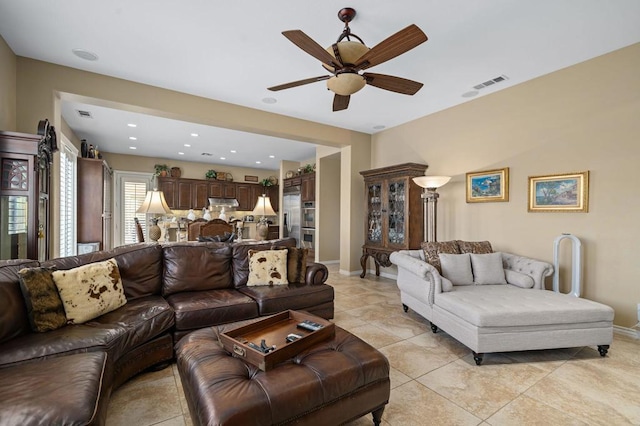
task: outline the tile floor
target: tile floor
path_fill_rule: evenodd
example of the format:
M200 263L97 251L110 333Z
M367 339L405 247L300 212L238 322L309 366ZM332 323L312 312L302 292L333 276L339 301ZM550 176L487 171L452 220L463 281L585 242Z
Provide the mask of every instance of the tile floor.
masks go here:
M433 335L427 321L410 311L406 314L402 311L396 281L369 275L365 278L340 276L335 265L331 265L328 283L335 287L335 323L366 341L386 355L391 365L391 397L383 416L384 425L628 425L640 425L640 340L616 334L608 356L602 359L594 347L485 355L482 367L475 366L470 351L442 331ZM161 371L143 374L131 380L113 393L109 407L107 426L192 425L175 364ZM371 425L371 417L367 416L353 422L350 426Z

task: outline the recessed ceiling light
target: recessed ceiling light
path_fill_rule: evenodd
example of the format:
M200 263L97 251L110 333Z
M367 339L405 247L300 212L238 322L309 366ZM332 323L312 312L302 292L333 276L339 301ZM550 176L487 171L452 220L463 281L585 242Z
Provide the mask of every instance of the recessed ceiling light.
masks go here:
M226 157L220 157L220 160L226 160Z
M130 136L129 139L132 140L137 140L137 137Z
M374 128L372 129L377 130L381 130L386 128L386 126L382 125L377 125L372 127Z
M235 153L238 151L234 150L230 150L231 153Z
M269 155L269 159L270 158L274 159L275 157L275 155Z
M200 135L197 133L191 133L191 136L193 137L197 137Z
M178 155L184 155L184 152L178 152Z
M73 54L82 59L90 61L95 61L98 59L98 55L94 53L84 49L76 48L77 49L72 49Z
M272 97L266 97L262 99L262 102L268 104L273 104L277 103L277 99Z
M473 90L466 92L461 95L461 96L465 98L469 98L477 96L479 93L479 91L477 90Z
M254 163L258 164L261 164L261 161L257 161Z
M132 127L133 128L137 127L137 125L132 123L130 123L129 122L128 127Z
M184 144L185 147L191 147L191 144Z
M134 146L130 146L129 149L131 150L135 150L138 148Z

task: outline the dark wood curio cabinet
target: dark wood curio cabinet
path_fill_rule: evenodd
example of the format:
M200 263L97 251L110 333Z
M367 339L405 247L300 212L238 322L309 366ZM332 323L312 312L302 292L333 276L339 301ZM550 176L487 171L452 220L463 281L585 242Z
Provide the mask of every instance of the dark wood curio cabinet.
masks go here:
M22 258L45 260L49 258L50 218L50 177L53 154L57 149L55 130L46 119L39 122L37 134L30 134L0 131L0 260Z
M361 264L362 268L361 278L365 276L367 268L367 261L370 256L375 260L376 275L379 275L379 266L387 267L391 265L388 257L393 251L420 248L423 237L422 189L411 178L424 175L428 165L413 163L406 163L387 167L359 172L364 177L365 189L365 240L362 250Z

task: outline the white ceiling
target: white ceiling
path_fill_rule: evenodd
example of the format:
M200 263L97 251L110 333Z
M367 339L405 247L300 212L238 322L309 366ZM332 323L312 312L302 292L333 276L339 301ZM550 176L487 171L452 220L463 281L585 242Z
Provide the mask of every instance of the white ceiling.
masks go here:
M389 128L473 99L461 96L480 83L505 74L507 81L481 89L477 98L640 41L640 0L540 0L536 1L474 0L366 0L305 2L290 0L248 0L231 2L156 0L113 0L97 2L82 0L0 0L0 32L15 54L263 110L368 133L378 132L377 125ZM372 68L372 72L388 74L423 82L425 86L414 96L406 96L368 86L352 96L348 111L331 112L332 96L323 81L274 93L265 88L278 84L327 74L318 62L281 35L283 30L300 29L323 46L329 46L340 34L344 25L337 19L337 11L348 5L358 11L350 29L371 47L413 22L429 36L429 41L396 58ZM278 159L289 159L290 140L278 151L273 139L216 129L142 116L126 117L124 113L86 105L72 104L64 106L65 118L80 136L95 139L104 151L131 153L127 132L115 128L125 122L153 123L153 130L138 127L139 142L153 140L154 150L166 150L168 158L176 158L178 151L185 152L185 160L203 161L188 157L183 147L196 127L201 145L192 148L192 153L210 152L219 157L233 145L218 148L216 141L236 141L244 149L250 146L255 156L243 155L244 166L257 168L254 157L273 155ZM95 113L94 125L79 123L68 115L80 107L91 107ZM98 55L98 61L90 62L72 55L73 48L83 48ZM265 97L277 98L275 105L262 102ZM139 147L139 155L151 155ZM271 148L259 153L261 147Z

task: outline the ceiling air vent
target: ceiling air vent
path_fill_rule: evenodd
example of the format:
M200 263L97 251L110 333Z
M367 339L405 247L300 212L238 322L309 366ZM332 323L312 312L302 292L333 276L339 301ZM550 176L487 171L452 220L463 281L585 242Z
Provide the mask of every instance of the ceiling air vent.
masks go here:
M205 152L201 153L202 156L213 156L213 154Z
M502 75L484 82L477 85L473 86L474 89L479 90L497 83L499 83L508 79L507 75Z
M81 118L92 118L92 115L89 111L77 110L78 113Z

